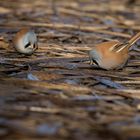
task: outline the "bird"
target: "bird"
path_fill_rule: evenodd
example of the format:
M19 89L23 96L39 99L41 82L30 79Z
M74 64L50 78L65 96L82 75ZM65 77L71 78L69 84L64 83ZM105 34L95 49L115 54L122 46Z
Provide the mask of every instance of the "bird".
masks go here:
M20 53L30 55L34 53L38 48L37 39L37 37L34 31L29 28L23 28L17 32L13 39L13 44L16 50Z
M95 48L89 51L89 56L90 64L93 64L100 68L108 70L118 69L122 69L128 61L129 57L129 50L131 46L137 42L140 38L140 32L139 32L131 38L126 42L122 42L117 40L107 41L99 44L94 47Z

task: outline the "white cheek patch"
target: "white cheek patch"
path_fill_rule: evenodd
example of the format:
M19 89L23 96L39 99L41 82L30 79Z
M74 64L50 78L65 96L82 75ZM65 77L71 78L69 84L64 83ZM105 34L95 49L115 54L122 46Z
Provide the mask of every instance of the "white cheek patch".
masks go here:
M18 52L28 54L32 53L34 51L33 46L33 44L30 44L29 40L27 36L22 37L24 38L19 39L19 41L17 43L16 48ZM25 45L30 45L28 46Z
M24 52L25 50L25 48L23 44L23 40L21 39L19 39L18 43L17 41L16 49L20 52Z

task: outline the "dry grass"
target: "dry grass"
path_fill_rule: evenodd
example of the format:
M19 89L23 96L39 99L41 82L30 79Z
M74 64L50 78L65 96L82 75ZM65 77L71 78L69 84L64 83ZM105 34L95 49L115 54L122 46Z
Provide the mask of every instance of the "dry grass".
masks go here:
M139 0L123 0L119 1L103 0L94 1L90 0L68 0L70 1L58 0L19 0L14 2L10 0L0 1L0 81L0 138L4 140L13 139L32 140L35 138L40 140L53 139L51 140L62 139L67 139L90 140L95 139L100 140L104 139L116 140L121 139L125 140L130 139L140 138L140 75L140 42L137 43L130 52L131 58L125 69L119 70L107 71L90 66L88 62L88 51L92 49L95 44L108 40L117 39L125 41L135 33L140 31L140 5ZM13 48L11 42L12 38L19 29L26 26L34 29L38 35L39 49L31 56L25 56L17 53Z

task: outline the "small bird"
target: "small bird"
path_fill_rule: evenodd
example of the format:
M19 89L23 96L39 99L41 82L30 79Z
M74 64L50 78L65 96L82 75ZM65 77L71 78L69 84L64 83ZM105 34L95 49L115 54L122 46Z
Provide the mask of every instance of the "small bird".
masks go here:
M30 55L34 52L35 52L35 51L38 47L37 41L37 37L34 31L29 29L30 28L23 28L25 29L21 29L15 36L13 40L13 43L16 50L20 53L21 53L25 54Z
M123 43L119 41L110 41L104 42L95 46L96 47L92 50L90 50L89 55L90 63L93 64L97 65L99 67L107 70L114 69L118 69L123 68L123 67L127 62L129 58L129 51L130 47L140 39L140 32L135 35L128 41L125 43Z

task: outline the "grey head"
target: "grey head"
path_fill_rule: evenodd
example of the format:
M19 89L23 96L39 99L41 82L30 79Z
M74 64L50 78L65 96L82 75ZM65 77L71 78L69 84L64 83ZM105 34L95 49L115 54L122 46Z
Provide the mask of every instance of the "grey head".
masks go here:
M99 51L98 53L96 49L92 49L94 50L90 50L89 53L90 64L94 64L98 66L100 65L101 55L100 53L99 55Z

